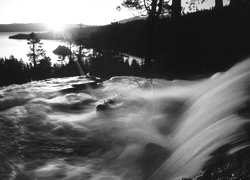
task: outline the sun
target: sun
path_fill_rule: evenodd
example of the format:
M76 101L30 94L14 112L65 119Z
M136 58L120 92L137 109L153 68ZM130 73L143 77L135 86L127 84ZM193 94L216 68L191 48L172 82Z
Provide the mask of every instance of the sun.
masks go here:
M64 29L64 27L65 25L61 23L49 23L48 25L48 29L52 30L57 32L65 30Z

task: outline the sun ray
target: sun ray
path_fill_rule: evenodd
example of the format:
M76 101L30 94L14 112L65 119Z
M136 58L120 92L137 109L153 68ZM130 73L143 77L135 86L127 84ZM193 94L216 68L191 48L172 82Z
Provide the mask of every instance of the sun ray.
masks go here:
M61 23L48 23L48 29L51 30L58 32L63 31L65 27L65 24Z

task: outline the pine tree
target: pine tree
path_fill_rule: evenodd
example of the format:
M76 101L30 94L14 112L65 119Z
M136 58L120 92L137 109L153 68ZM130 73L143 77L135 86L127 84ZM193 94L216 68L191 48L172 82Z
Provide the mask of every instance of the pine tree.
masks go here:
M27 55L29 59L33 64L33 65L36 69L38 63L40 59L44 58L46 54L45 50L42 48L42 44L44 44L39 41L41 41L38 37L33 31L29 36L29 37L27 45L28 44L30 48L30 51Z

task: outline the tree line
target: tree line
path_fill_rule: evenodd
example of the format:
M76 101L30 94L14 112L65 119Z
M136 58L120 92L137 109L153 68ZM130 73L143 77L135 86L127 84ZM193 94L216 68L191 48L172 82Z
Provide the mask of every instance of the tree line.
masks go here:
M74 61L70 61L64 64L57 64L51 65L51 61L49 57L42 59L35 69L31 63L26 63L12 56L8 58L0 58L0 87L9 85L14 84L21 84L37 80L42 80L50 78L58 78L76 76L81 76L78 65ZM116 75L133 75L138 76L142 75L140 68L140 64L134 59L131 64L127 60L123 61L123 56L118 57L114 56L112 52L105 52L105 53L94 58L84 61L80 62L80 67L85 74L89 73L92 75L101 76L104 78L109 78Z
M250 54L250 23L250 2L247 0L231 0L229 5L225 6L222 0L215 0L215 6L210 9L198 11L192 13L184 14L181 5L180 0L173 0L172 4L169 4L169 1L159 0L149 0L145 1L139 0L124 0L122 5L128 8L144 12L148 19L123 24L117 23L113 23L109 26L103 27L91 34L90 41L93 47L109 47L119 49L125 52L135 54L144 58L143 69L148 74L159 74L174 78L187 78L201 74L212 74L219 71L224 71L231 66ZM196 8L198 3L204 3L210 0L193 0L189 2L189 9Z
M115 75L140 75L140 65L138 61L134 60L130 63L129 63L128 59L124 58L123 54L116 52L112 50L93 51L85 56L81 49L80 56L78 51L74 56L71 51L68 47L63 46L59 46L57 50L56 54L63 56L62 61L52 65L51 58L46 55L46 51L42 47L42 42L35 33L31 33L27 41L27 45L30 47L30 51L28 52L27 56L30 62L26 63L21 59L19 60L12 55L8 58L0 58L0 87L12 84L20 84L28 82L35 80L42 80L50 78L58 78L65 77L78 76L83 75L89 73L92 75L99 75L105 78L109 78ZM67 63L64 59L68 57L69 61ZM83 47L80 42L80 48L84 48Z
M198 11L197 4L207 2L213 0L190 0L188 8L197 10L192 13L184 14L183 9L179 0L174 0L170 5L169 1L159 0L124 0L122 6L139 11L146 16L145 20L141 20L124 23L115 22L105 26L93 27L89 27L82 29L81 36L77 36L82 44L86 47L92 48L100 52L104 49L109 49L118 52L124 52L128 54L136 55L144 59L142 66L143 71L148 75L155 75L166 76L170 78L187 78L201 74L209 75L219 71L224 71L231 66L250 54L250 23L250 2L246 0L231 0L229 5L225 6L222 0L215 0L215 6L210 9Z
M105 26L79 27L66 32L62 35L68 43L68 47L60 50L56 53L62 56L63 62L67 56L70 62L65 62L60 65L51 66L50 58L45 55L36 60L39 52L34 52L31 34L27 38L31 46L31 51L28 55L31 61L28 69L37 69L49 70L46 75L40 75L44 73L31 73L33 77L28 79L39 79L47 77L57 77L77 75L78 68L75 64L79 64L85 73L90 72L96 75L106 76L117 75L163 76L170 78L187 78L198 75L205 74L212 74L216 72L225 70L249 54L250 40L250 6L248 1L242 0L236 1L232 0L226 8L220 0L216 0L215 7L211 10L205 10L184 15L180 8L180 4L175 1L170 5L166 1L154 0L143 1L137 0L130 0L128 1L123 1L123 6L146 12L148 19L122 23L115 22ZM135 61L131 64L124 60L123 53L132 54L140 57L144 60L140 63ZM84 48L93 49L92 53L86 56ZM196 0L190 1L190 8L195 8L195 4ZM153 25L149 20L151 11L153 11ZM73 44L78 49L74 50L71 48ZM40 39L36 44L39 50ZM171 19L166 15L172 15ZM2 59L4 65L6 60ZM201 4L205 0L200 0ZM33 39L34 43L38 40ZM32 38L40 38L35 36ZM43 54L42 48L40 51Z

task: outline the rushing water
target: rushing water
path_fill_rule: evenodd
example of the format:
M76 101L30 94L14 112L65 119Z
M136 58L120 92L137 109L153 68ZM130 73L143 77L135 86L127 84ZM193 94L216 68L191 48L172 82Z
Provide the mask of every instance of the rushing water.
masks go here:
M11 85L0 89L0 180L7 180L102 180L106 179L121 180L139 180L143 179L164 180L172 180L184 177L194 177L208 162L217 157L216 150L222 147L227 147L218 155L225 158L249 146L246 128L249 122L249 118L242 111L249 102L250 68L250 61L246 61L223 73L217 74L211 78L194 81L169 81L161 79L148 80L135 77L115 77L100 84L96 84L84 76L36 81L21 85Z

